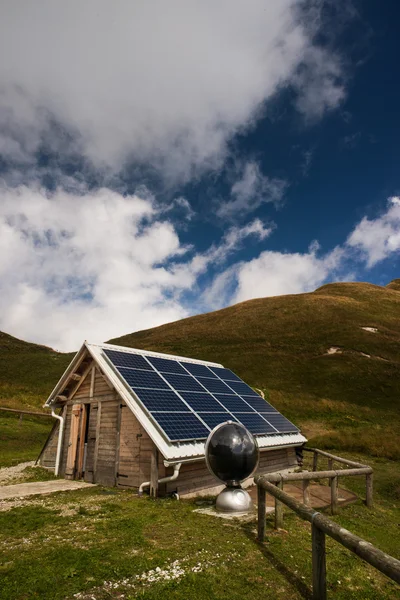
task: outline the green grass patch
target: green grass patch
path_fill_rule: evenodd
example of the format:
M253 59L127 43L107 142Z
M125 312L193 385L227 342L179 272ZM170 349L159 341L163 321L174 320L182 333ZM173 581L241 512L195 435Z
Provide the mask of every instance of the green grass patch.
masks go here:
M36 460L50 432L53 423L51 419L26 416L25 414L21 422L18 415L11 413L2 413L0 415L0 467L15 465L21 462Z
M256 600L266 599L291 600L310 598L311 574L311 527L286 509L284 517L284 531L273 531L272 516L268 518L266 543L261 545L256 542L256 522L227 521L195 513L196 501L152 500L138 497L125 490L106 495L101 487L77 491L27 499L25 505L0 514L0 597L5 600L23 600L27 598L54 599L74 598L104 600L114 598L157 600L163 596L178 600L221 600L227 597L237 600L247 597ZM370 511L361 501L341 509L335 521L395 556L399 557L400 539L400 506L389 483L400 479L400 463L354 455L362 462L372 462L375 472L375 507ZM398 597L399 587L335 542L327 540L328 592L330 597L340 600L389 600ZM346 484L360 494L364 492L363 478L347 478Z

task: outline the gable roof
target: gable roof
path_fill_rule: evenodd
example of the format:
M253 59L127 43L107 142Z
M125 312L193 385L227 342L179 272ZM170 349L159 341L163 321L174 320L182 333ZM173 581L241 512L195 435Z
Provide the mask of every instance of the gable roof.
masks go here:
M212 367L223 368L221 364L184 357L107 344L89 344L86 340L70 364L45 403L47 407L60 403L57 398L65 387L75 370L82 361L87 353L91 356L103 374L116 390L138 420L167 462L172 463L192 459L204 457L204 441L172 442L165 436L150 413L146 410L133 390L127 384L117 369L110 365L110 361L106 359L103 350L112 350L125 353L176 360ZM279 433L272 435L257 435L257 440L260 450L271 448L297 446L306 442L306 438L298 431L297 433Z

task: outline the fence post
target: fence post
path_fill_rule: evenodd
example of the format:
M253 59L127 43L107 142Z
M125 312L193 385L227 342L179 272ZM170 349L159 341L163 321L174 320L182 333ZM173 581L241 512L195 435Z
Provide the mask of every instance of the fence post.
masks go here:
M259 485L257 486L258 506L258 541L263 543L265 539L266 523L266 492L264 488Z
M314 451L313 460L313 470L314 472L317 471L318 467L318 453L315 449Z
M303 501L306 506L310 506L310 502L309 487L309 480L303 480Z
M283 527L283 505L276 497L275 499L275 529L278 529ZM280 488L278 489L283 489L283 481L281 480L281 481L276 483L276 487Z
M325 533L320 530L313 522L312 524L312 560L313 582L313 600L326 600L326 560L325 537Z
M366 506L370 509L373 505L373 473L371 473L366 475Z
M333 461L330 457L328 460L328 471L334 470L333 469ZM332 481L330 478L328 481L328 485L331 485Z
M338 500L338 477L336 476L331 478L331 484L330 482L331 488L331 514L333 515L337 514Z

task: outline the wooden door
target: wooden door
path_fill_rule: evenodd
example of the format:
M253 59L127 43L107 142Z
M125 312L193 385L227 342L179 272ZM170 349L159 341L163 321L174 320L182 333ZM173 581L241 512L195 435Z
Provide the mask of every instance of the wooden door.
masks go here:
M97 403L91 403L90 406L89 419L87 431L87 437L86 460L84 475L84 479L86 482L93 483L94 479L94 473L95 467L94 462L96 443L97 424L98 420L99 406Z
M75 474L75 470L77 454L79 433L80 427L80 422L83 404L77 404L72 406L71 419L69 440L66 467L65 474L65 478L69 479L73 479Z

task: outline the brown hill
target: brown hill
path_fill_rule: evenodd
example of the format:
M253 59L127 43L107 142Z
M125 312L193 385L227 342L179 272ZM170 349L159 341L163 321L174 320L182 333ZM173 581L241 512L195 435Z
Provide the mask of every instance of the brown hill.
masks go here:
M266 390L272 403L305 428L308 433L331 445L347 446L356 449L374 448L374 452L400 457L398 430L400 406L400 293L396 290L396 281L385 288L367 283L336 283L325 285L312 293L265 298L247 301L218 311L189 318L155 328L130 334L111 340L111 343L218 361L233 369L252 385Z

